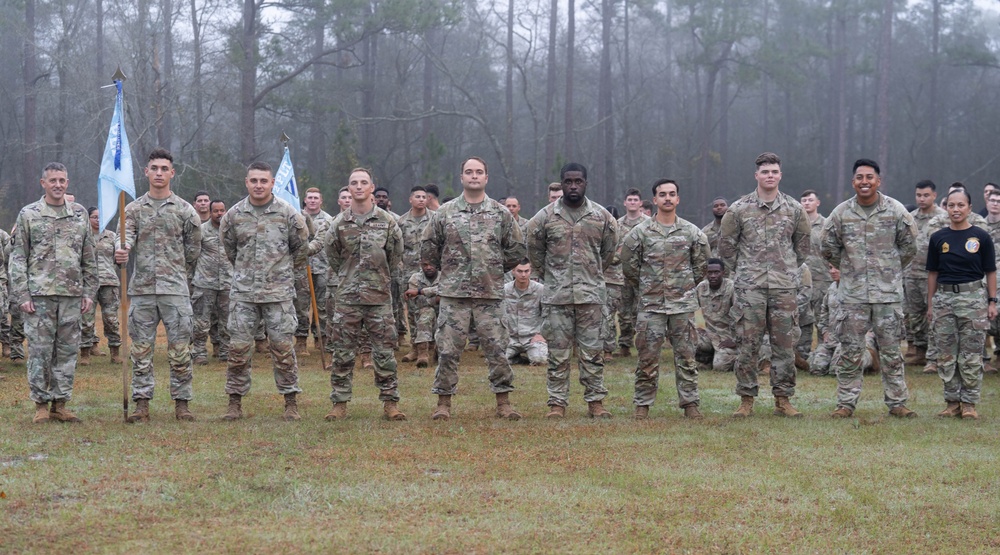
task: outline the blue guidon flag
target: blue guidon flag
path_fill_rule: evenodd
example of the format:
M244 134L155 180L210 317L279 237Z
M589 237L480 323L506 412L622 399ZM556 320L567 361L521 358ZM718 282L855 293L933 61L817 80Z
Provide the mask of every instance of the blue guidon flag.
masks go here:
M284 154L281 162L274 177L275 181L273 192L275 196L287 202L299 211L301 211L301 205L299 198L297 186L291 161L288 147L284 147Z
M123 118L123 92L121 79L114 81L117 90L114 110L105 150L102 159L98 181L98 204L100 225L102 231L117 213L119 192L124 192L134 199L136 194L131 153Z

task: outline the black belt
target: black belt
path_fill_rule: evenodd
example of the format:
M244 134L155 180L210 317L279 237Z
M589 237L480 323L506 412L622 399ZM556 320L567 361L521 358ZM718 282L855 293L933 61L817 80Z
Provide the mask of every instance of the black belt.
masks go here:
M938 283L938 291L952 292L955 293L975 291L983 287L982 281L976 281L960 284L948 284Z

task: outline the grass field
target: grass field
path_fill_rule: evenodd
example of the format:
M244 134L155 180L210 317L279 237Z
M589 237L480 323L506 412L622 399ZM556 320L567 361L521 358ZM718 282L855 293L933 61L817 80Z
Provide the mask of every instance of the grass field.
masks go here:
M677 406L670 363L665 363L660 398L646 423L630 419L634 358L611 362L606 377L612 421L586 419L580 386L574 382L568 418L560 422L546 421L544 368L517 367L513 402L526 418L517 422L496 421L482 357L466 352L452 421L431 422L433 370L400 364L401 404L409 422L383 422L371 373L358 372L348 421L325 423L330 383L315 354L300 361L302 422L281 422L281 397L276 393L268 362L258 356L253 391L243 404L250 417L234 424L217 421L225 409L224 364L195 368L194 424L174 421L163 348L156 352L158 386L151 424L121 424L121 369L100 358L78 372L72 407L85 423L32 425L24 365L4 362L0 389L0 552L131 553L202 552L493 553L936 553L996 553L1000 548L997 465L997 376L987 376L978 422L934 418L943 405L938 377L910 373L911 406L922 417L904 421L888 418L877 376L869 376L856 418L833 422L835 380L801 375L795 404L807 417L793 420L772 416L770 391L765 386L753 418L738 422L728 417L738 404L732 375L707 372L700 376L703 422L684 421Z

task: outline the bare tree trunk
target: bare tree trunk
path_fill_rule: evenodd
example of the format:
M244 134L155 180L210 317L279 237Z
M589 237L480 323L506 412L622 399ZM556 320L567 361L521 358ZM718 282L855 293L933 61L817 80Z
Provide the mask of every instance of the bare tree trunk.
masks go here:
M627 183L635 183L635 171L631 135L631 121L629 107L632 101L630 82L631 78L630 55L630 25L629 2L623 2L624 30L623 74L622 76L624 99L622 117L622 133L623 137L622 144L624 149L626 168L625 174Z
M544 171L546 178L549 176L555 161L555 142L556 128L555 105L557 71L556 64L556 50L558 26L558 0L551 0L550 7L549 30L549 37L547 59L546 106L545 148ZM536 198L542 196L544 184L539 182L536 186Z
M876 120L875 139L877 150L878 161L882 167L888 167L890 114L889 100L889 90L892 66L891 62L892 34L894 14L894 5L893 0L884 0L878 52L878 62L875 122Z
M364 61L361 106L362 116L367 119L375 116L375 97L377 54L377 34L371 34L364 40L363 51ZM363 124L362 129L362 150L361 159L367 163L372 159L375 141L375 129L373 124Z
M242 27L239 44L240 48L240 145L240 158L243 163L247 164L254 160L258 155L255 142L255 103L256 81L258 66L257 52L258 28L258 7L255 0L243 0Z
M24 143L22 181L26 188L18 188L19 194L15 198L16 206L22 206L26 204L26 200L32 197L36 189L30 177L37 174L39 170L37 159L37 123L36 114L37 108L36 91L37 67L35 38L36 40L35 0L25 0L25 34L23 56L23 79L25 87L24 100Z
M193 60L192 71L192 94L194 98L195 110L195 126L193 140L194 153L193 160L197 161L203 147L203 139L204 111L202 77L203 55L201 37L202 29L198 14L197 0L190 0L190 8L193 44L192 45Z
M761 142L762 148L770 150L773 148L769 143L770 132L769 95L769 77L765 72L761 78L761 90L762 112L761 110L762 121ZM763 40L767 40L770 12L770 2L765 0L763 8Z
M920 163L929 171L936 168L937 148L937 142L940 124L938 95L940 55L941 0L932 0L932 61L930 69L929 90L929 105L928 109L929 127L926 154Z
M567 42L566 65L566 82L564 131L565 135L564 156L567 161L572 161L574 154L574 140L573 101L575 46L575 0L567 0Z
M607 205L612 190L618 187L612 181L615 177L614 159L615 139L613 116L612 84L611 79L611 35L614 13L613 0L602 0L601 14L602 18L602 45L600 62L598 104L598 117L601 122L603 133L603 145L601 170L598 175L598 181L602 186L602 203Z
M309 126L307 169L314 179L319 179L325 170L326 144L324 138L324 129L326 124L323 108L325 104L323 100L324 79L323 64L314 64L311 69L311 88L313 92L310 104L311 120ZM315 5L315 19L313 23L313 56L319 56L325 49L325 21L323 10L325 2L319 0Z
M162 112L162 120L158 128L158 138L161 145L165 148L171 149L172 137L172 113L173 102L172 83L174 70L173 39L172 27L173 21L173 13L172 0L162 0L161 10L164 33L163 38L163 91L161 97L163 103L160 108Z
M716 182L729 183L729 176L725 173L727 168L731 167L729 156L729 105L730 87L731 83L730 78L730 71L724 68L721 72L719 103L720 114L719 119L719 134L718 132L719 156L724 174L724 179L716 179ZM706 209L710 206L706 203L699 206L699 214L703 214Z
M514 62L514 46L513 42L514 36L514 0L508 0L507 22L506 63L505 90L505 103L506 111L504 145L504 155L507 159L505 165L513 168L515 164L514 147L514 97L513 84ZM515 181L516 172L508 175L507 184L507 193L510 194L512 187L516 187Z

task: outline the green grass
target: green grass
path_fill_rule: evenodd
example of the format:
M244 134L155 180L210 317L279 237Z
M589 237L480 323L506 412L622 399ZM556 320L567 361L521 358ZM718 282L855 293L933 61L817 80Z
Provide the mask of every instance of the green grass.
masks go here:
M195 368L195 423L175 422L167 393L168 376L162 347L156 357L158 386L151 424L122 425L120 369L101 358L78 372L72 407L85 423L32 425L23 364L4 363L0 385L0 541L2 552L271 552L284 548L297 552L464 553L756 553L996 552L998 510L996 376L986 377L980 422L935 419L943 404L939 378L910 372L911 406L922 417L904 421L888 418L877 376L868 376L856 418L836 422L826 417L834 407L835 380L801 375L795 405L808 416L794 420L772 417L770 393L762 394L753 418L738 422L728 417L738 404L732 374L703 373L700 378L704 422L682 420L666 356L660 397L646 423L630 419L634 358L610 363L606 377L612 421L587 420L580 385L574 382L568 417L562 422L546 422L544 369L518 366L513 402L526 418L518 422L496 421L482 357L466 352L451 422L431 422L433 370L400 363L401 405L410 421L384 422L370 373L358 372L347 422L325 423L330 383L315 354L301 361L302 422L284 423L269 366L259 358L253 390L244 405L249 418L232 424L218 421L225 408L223 364Z

